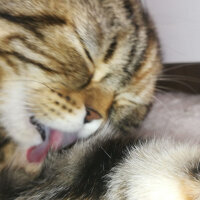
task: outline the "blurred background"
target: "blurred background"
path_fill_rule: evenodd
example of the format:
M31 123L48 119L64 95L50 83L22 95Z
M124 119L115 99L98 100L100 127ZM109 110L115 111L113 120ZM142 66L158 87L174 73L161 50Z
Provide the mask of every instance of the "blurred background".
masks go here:
M182 91L194 93L200 93L200 0L141 0L145 7L152 17L157 29L158 34L160 39L161 47L162 51L163 61L165 65L163 77L159 84L161 84L163 89L181 90Z

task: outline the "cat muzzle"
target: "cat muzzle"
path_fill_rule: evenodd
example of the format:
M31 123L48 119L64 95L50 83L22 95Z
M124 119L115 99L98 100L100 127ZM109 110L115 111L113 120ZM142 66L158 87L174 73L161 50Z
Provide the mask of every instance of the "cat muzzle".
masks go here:
M71 134L73 133L70 134L54 129L48 127L42 124L33 116L30 117L30 122L36 129L41 136L41 137L43 141L40 145L30 147L27 151L27 160L32 163L38 163L42 161L43 161L47 154L50 150L54 151L68 146L76 142L78 138L77 135L77 133Z

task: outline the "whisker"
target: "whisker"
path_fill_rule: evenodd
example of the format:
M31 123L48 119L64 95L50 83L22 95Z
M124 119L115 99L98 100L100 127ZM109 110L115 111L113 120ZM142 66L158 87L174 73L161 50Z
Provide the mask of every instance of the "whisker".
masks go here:
M158 76L158 80L162 81L162 80L166 81L170 81L176 79L182 80L184 81L188 81L196 83L200 83L200 78L198 78L190 76L176 75L164 75L159 77Z
M169 87L158 85L157 85L155 89L156 92L158 92L162 93L168 91L178 91L174 89Z
M168 72L178 69L185 67L190 67L191 65L195 65L196 67L200 67L200 64L195 64L197 63L193 64L195 63L191 64L193 63L182 63L184 64L179 64L175 65L172 67L173 66L168 67L167 65L164 67L162 71L164 72Z
M170 111L168 107L167 107L165 103L164 103L158 98L154 95L153 97L155 100L156 101L160 103L158 104L160 104L167 110L169 115L172 116Z
M186 83L182 81L178 80L164 80L166 81L170 81L178 84L184 86L190 90L191 91L195 93L198 93L198 91L193 88L193 87Z
M162 86L156 86L155 91L157 93L162 93L167 91L171 89L171 88L166 87Z

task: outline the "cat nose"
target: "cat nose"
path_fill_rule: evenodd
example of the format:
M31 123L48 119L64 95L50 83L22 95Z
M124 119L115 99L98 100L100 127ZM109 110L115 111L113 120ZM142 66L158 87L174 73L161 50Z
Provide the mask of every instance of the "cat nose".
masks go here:
M84 123L88 123L94 120L96 120L102 118L102 116L95 110L91 108L87 107L86 108L86 117L85 115Z

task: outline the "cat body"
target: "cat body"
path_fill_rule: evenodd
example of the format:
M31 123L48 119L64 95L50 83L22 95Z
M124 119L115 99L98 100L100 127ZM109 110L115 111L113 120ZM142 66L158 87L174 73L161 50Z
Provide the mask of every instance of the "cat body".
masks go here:
M117 199L138 200L196 200L200 199L199 159L200 155L199 146L194 144L184 143L179 143L164 139L144 141L132 137L123 137L122 133L119 134L113 133L107 129L102 131L85 141L81 141L75 144L72 148L56 153L49 154L39 174L31 181L29 175L20 170L4 169L0 175L0 199L25 200L25 199L34 200L62 200L83 200L88 199L95 200L113 200Z
M50 146L55 149L71 144L79 138L85 138L92 137L87 140L78 142L72 147L60 153L52 153L44 163L42 168L33 180L22 171L2 170L0 177L0 199L111 199L112 194L121 195L125 186L121 183L117 186L122 186L117 194L113 184L121 179L112 178L114 172L131 152L135 145L135 139L125 138L144 118L153 99L155 84L161 68L159 47L154 29L148 16L143 10L138 0L4 0L0 0L0 124L17 145L26 149L26 156L30 162L40 162ZM109 131L103 131L96 135L92 136L100 126L108 121L121 133L110 136ZM104 137L104 133L109 135Z
M90 137L104 122L109 121L117 128L128 132L134 127L138 126L145 116L152 101L156 81L161 68L158 44L153 27L148 17L137 0L74 0L1 0L0 6L0 124L11 138L20 146L26 149L39 145L46 139L48 144L52 143L55 148L73 143L78 138ZM38 132L38 128L43 133L42 137Z

